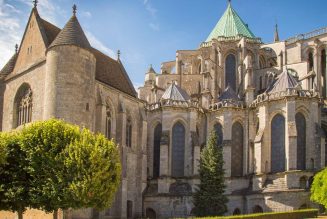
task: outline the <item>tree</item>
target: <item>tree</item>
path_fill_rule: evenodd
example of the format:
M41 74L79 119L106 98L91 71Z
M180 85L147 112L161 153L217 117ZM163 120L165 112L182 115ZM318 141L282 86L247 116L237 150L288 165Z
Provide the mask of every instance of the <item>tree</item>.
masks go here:
M311 195L310 199L313 201L318 203L322 205L327 209L327 168L326 168L322 170L315 175L314 178L311 188Z
M0 165L0 207L1 210L8 210L14 212L18 212L18 218L21 219L23 218L23 214L26 209L31 206L30 191L30 185L31 177L28 172L28 162L26 158L26 153L22 150L20 142L20 137L19 133L15 132L11 132L9 133L0 133L0 142L1 148L5 148L7 149L5 162Z
M24 127L21 132L21 145L26 154L28 162L28 171L31 176L31 181L30 196L32 207L50 212L54 211L54 218L57 218L58 209L65 209L70 207L71 201L69 195L65 192L69 186L70 181L64 164L65 160L64 151L70 144L78 139L80 135L80 130L78 126L74 126L60 120L50 119L52 120L36 122Z
M48 212L54 212L54 218L57 218L58 209L64 209L73 208L75 209L93 207L102 208L109 207L114 194L120 182L120 163L117 146L102 135L96 135L86 129L81 130L78 126L71 125L60 120L52 119L47 121L33 123L22 130L21 145L27 156L28 164L28 170L31 177L31 183L30 196L32 203L32 207L44 210Z
M194 203L195 207L195 212L196 216L215 216L222 215L227 212L227 208L226 204L228 201L227 197L224 194L225 189L224 178L224 174L225 172L223 168L224 161L223 160L223 150L222 146L217 146L218 138L216 132L212 131L208 140L206 147L204 147L201 153L199 165L199 169L200 183L193 196Z

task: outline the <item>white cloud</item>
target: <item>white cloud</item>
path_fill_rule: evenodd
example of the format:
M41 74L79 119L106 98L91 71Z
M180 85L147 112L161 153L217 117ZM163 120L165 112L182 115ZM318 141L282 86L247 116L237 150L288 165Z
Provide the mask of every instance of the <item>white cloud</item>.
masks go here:
M15 49L15 44L21 43L20 42L20 37L22 33L22 28L19 14L21 13L17 8L12 5L5 3L4 0L0 0L0 69L2 68L14 53Z
M143 0L143 4L144 4L146 10L149 12L152 17L156 17L157 9L153 7L149 0Z
M92 46L93 47L108 55L113 58L117 56L116 55L114 51L106 46L100 41L91 33L89 31L85 31L85 33L89 41Z
M82 11L81 14L82 17L91 18L92 17L92 13L88 11Z

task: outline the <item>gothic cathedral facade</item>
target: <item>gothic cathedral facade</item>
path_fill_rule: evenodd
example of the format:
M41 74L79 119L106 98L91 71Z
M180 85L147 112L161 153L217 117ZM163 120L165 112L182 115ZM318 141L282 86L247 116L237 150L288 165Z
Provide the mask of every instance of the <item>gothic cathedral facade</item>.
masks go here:
M163 62L158 73L151 67L146 71L144 85L136 92L120 59L113 59L92 47L84 33L75 13L62 29L41 18L36 6L32 9L21 43L12 57L0 72L0 130L5 131L17 128L32 121L59 118L104 134L119 144L122 167L122 181L111 208L101 212L91 209L65 212L67 218L77 219L100 218L166 218L191 216L193 212L192 194L199 182L198 165L200 154L210 132L215 131L223 148L226 189L228 199L228 215L270 211L285 211L316 206L310 200L309 188L315 173L327 165L327 153L325 139L327 128L327 113L325 102L327 95L327 27L280 41L276 25L274 42L266 44L255 36L229 3L226 10L206 40L196 50L177 50L175 60Z

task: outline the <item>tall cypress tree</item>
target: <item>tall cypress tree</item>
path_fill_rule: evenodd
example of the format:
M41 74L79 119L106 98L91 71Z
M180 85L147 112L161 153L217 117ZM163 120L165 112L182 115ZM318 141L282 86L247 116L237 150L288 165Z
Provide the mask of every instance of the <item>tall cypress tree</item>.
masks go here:
M201 152L199 168L200 183L193 196L193 200L195 207L195 212L196 216L215 216L222 215L227 212L227 208L226 204L228 201L227 197L224 194L225 189L224 178L224 174L225 172L223 168L224 161L223 160L223 149L221 145L217 147L218 137L215 131L212 131L208 140L205 148Z

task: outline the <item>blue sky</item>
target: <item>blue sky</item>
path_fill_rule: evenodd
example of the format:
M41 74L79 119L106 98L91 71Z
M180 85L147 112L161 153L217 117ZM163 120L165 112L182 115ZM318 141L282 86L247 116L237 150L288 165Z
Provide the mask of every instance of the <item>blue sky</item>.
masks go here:
M205 40L227 7L227 0L39 0L38 8L41 17L50 21L61 28L70 17L72 13L72 6L75 2L78 7L78 18L92 45L112 57L116 58L116 51L120 48L122 59L134 85L139 86L143 83L145 72L151 63L159 73L161 62L174 60L176 50L189 49L196 49L201 42ZM327 0L232 0L232 6L249 26L252 31L257 37L261 37L264 42L271 42L273 38L274 23L278 22L281 40L293 36L327 26ZM0 0L0 66L2 67L13 53L15 44L20 42L32 5L31 0Z

